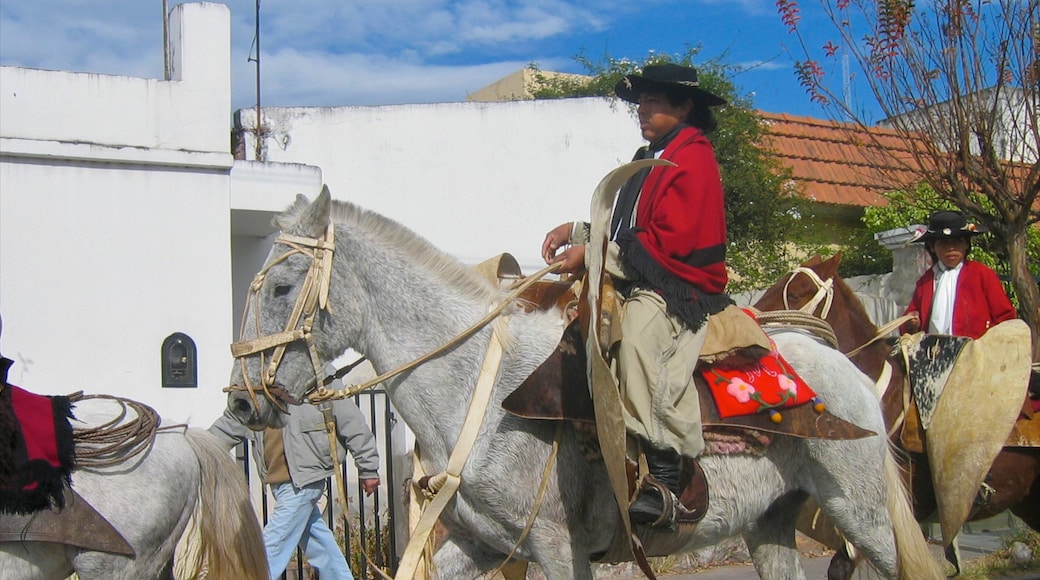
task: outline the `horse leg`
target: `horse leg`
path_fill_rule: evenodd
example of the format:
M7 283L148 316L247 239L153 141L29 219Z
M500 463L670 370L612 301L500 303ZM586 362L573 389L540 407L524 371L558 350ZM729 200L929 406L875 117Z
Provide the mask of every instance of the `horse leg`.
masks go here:
M743 535L758 574L762 579L804 580L805 576L801 564L795 538L795 525L800 509L807 497L806 493L798 491L789 493L777 499L757 520L754 526Z
M886 507L885 479L875 470L869 470L860 465L849 464L848 457L867 457L877 453L878 444L888 444L874 437L856 441L846 441L844 446L857 445L862 448L858 454L850 453L843 457L833 456L838 447L825 440L806 442L813 450L813 455L821 459L817 465L831 466L829 472L822 470L814 475L816 499L826 514L842 532L848 541L860 551L884 577L893 578L897 577L897 559L893 525Z
M864 447L861 457L869 457L869 448L882 442L882 473L864 469L862 465L845 465L840 469L832 469L840 464L832 457L822 463L833 467L829 474L817 474L816 482L828 482L817 487L817 498L821 506L855 548L862 553L881 574L891 578L944 578L942 571L930 552L922 532L913 515L910 499L894 457L886 442L872 437L857 442ZM830 451L826 441L811 441L806 444L814 447L816 457L826 457Z
M487 546L468 537L461 537L455 534L450 534L444 538L434 554L435 577L458 579L474 579L492 570L505 560L505 555L490 550Z
M453 534L445 538L435 553L434 562L439 578L476 578L498 568L505 560L505 554L490 549L485 545L467 537L463 538ZM594 580L589 559L577 560L571 555L568 542L555 542L551 547L543 546L541 550L537 546L532 548L542 572L547 580ZM560 552L566 550L566 555Z
M953 567L954 571L951 576L958 576L962 570L961 564L962 560L959 548L958 535L955 535L949 544L944 549L944 557Z

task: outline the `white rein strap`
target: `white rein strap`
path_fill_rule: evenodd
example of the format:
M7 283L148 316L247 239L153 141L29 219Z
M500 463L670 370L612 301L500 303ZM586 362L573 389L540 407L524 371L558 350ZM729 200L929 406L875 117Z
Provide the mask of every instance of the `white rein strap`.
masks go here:
M807 276L814 282L817 287L817 293L799 310L813 315L823 301L822 309L818 317L825 320L829 313L833 299L833 279L822 280L817 273L809 268L803 267L798 267L793 270L784 287L783 295L784 305L787 310L791 310L788 299L788 288L795 277L799 274L803 274Z
M398 567L396 578L409 579L414 577L427 540L438 518L461 484L461 474L482 425L503 354L502 344L497 332L493 330L462 429L450 456L445 470L431 478L430 487L437 493L431 503L423 511L418 523L414 528L408 545Z

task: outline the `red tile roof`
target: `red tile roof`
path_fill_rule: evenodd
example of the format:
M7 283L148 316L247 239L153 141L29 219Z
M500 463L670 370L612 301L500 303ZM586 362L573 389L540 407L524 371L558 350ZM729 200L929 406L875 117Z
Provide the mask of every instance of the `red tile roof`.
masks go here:
M792 115L759 112L767 131L765 143L780 160L781 164L790 169L799 195L821 203L861 207L883 205L887 202L880 194L908 186L917 181L905 165L911 158L906 141L889 128L873 127L866 130L855 125Z

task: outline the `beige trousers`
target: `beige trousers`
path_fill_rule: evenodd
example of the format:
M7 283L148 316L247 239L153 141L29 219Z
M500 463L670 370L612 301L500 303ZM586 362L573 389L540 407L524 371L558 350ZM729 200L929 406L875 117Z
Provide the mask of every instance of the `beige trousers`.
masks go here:
M659 449L672 449L688 457L697 457L704 449L698 394L692 377L707 333L707 323L697 332L691 331L676 318L667 313L664 300L654 292L637 290L625 301L622 323L622 337L615 359L627 431Z

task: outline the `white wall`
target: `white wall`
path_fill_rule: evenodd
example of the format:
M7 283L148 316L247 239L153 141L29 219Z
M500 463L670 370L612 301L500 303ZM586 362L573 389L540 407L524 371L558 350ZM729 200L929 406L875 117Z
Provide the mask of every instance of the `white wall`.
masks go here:
M546 231L564 221L588 219L590 196L604 174L630 160L637 147L643 144L635 117L624 102L613 106L601 97L545 101L477 102L365 107L273 108L263 109L264 125L271 132L265 140L268 161L305 163L320 166L333 197L347 199L399 221L470 265L505 251L517 257L526 274L545 266L538 254ZM236 112L236 126L245 133L247 155L254 155L255 108Z
M268 165L236 171L242 178L235 184L230 144L230 14L223 4L187 4L171 10L173 81L0 67L0 239L0 316L4 317L0 352L15 360L10 382L44 394L66 394L78 390L124 396L152 405L168 422L207 426L225 407L224 387L232 367L229 346L237 329L233 299L232 274L232 234L244 268L257 268L256 255L266 255L264 224L291 200L296 190L317 191L322 181L318 167ZM198 389L161 388L160 346L174 331L187 333L198 346ZM272 193L273 184L285 186Z

